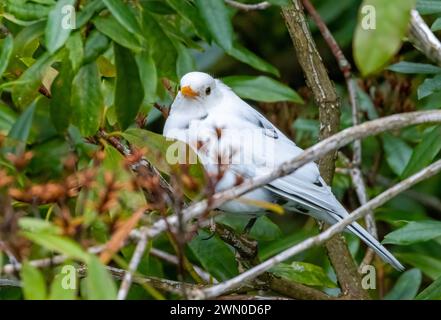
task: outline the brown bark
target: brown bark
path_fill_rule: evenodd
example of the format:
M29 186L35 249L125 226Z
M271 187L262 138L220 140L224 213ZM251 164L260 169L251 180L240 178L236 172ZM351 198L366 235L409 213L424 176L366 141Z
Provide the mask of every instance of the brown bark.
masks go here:
M294 45L298 60L305 74L307 84L313 93L314 99L319 108L320 126L320 141L338 132L340 122L340 101L333 83L329 77L327 70L317 49L313 38L309 30L305 17L302 6L299 0L292 0L292 5L283 8L282 13ZM361 277L354 262L342 235L336 235L326 243L326 246L330 260L334 268L344 296L355 299L369 299L367 292L361 287ZM335 169L335 164L336 152L330 152L319 160L319 164L320 172L324 180L329 184L331 184Z

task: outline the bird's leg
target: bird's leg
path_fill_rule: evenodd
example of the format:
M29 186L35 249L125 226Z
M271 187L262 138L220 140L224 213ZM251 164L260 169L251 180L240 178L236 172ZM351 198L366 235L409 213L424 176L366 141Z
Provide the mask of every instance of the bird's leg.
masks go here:
M244 229L243 232L244 235L248 235L251 231L252 228L257 220L257 217L254 217L250 219Z
M210 218L210 235L208 237L201 239L204 240L209 240L209 239L213 238L216 233L216 224L214 220L214 218Z

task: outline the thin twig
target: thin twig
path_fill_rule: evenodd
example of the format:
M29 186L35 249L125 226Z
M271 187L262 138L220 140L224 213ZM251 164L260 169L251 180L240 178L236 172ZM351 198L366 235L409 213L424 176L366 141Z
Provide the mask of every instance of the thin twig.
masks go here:
M136 247L132 257L130 261L128 270L124 275L117 297L118 300L125 300L129 291L131 283L133 279L133 275L136 271L144 253L148 242L148 228L144 227L141 230L139 239Z
M155 248L151 248L149 252L151 255L156 257L169 263L174 265L178 265L179 261L177 256L171 254ZM193 265L192 266L195 271L205 282L210 283L218 283L218 281L205 271L197 266Z
M263 273L253 284L254 286L261 287L264 289L268 288L277 293L291 298L305 300L328 300L332 298L325 293L315 288L312 288L305 285L276 276L270 273ZM233 230L228 227L221 224L216 224L216 232L224 242L234 247L237 253L236 256L239 263L248 269L261 263L258 257L258 253L257 242L251 241L246 237L237 235Z
M170 111L170 108L169 108L162 106L158 103L154 103L153 105L156 109L160 111L164 119L167 119L169 115Z
M264 1L259 3L253 4L244 4L237 1L231 0L225 0L226 3L230 6L240 10L247 11L264 10L270 7L271 5L268 1Z
M20 281L11 279L0 279L0 288L3 287L21 287L22 285Z
M9 249L4 241L1 241L0 239L0 252L3 251L4 251L7 256L9 260L12 265L19 265L19 261L18 260L15 256Z
M30 265L37 268L43 268L55 265L61 264L66 261L68 257L64 255L58 255L54 257L28 261ZM5 264L1 270L0 274L12 274L17 271L21 270L22 264L15 265L13 264ZM101 246L96 246L88 248L88 252L92 254L96 254L104 250L105 246L99 245Z
M172 280L166 279L150 276L141 276L137 275L133 277L133 282L141 285L146 284L151 286L156 289L177 294L181 294L181 287L187 287L193 289L200 289L204 287L202 286L180 282ZM112 276L114 278L120 280L124 279L124 278L127 273L127 271L113 267L106 266L106 268ZM83 266L77 269L80 276L85 276L87 273L87 267Z
M203 290L192 292L194 298L205 299L218 296L230 291L247 282L255 278L269 269L299 253L312 247L321 244L336 234L344 230L345 227L358 219L362 217L370 211L382 205L397 195L418 183L435 175L441 171L441 159L408 178L402 181L373 199L353 212L348 217L333 225L325 231L316 236L310 238L280 253L268 260L236 277L222 283Z
M426 194L413 190L409 190L404 193L407 197L408 197L413 199L419 202L425 206L430 208L438 212L439 213L441 213L441 201L439 198ZM384 186L389 188L392 184L392 180L380 175L378 175L375 179L379 184Z
M154 176L159 178L161 188L164 192L164 201L169 204L171 204L174 192L172 188L169 183L165 180L156 168L149 162L143 158L142 159L133 164L132 165L132 170L136 172L140 175L145 171L150 175ZM103 130L100 130L97 134L98 138L102 138L119 151L122 155L126 157L131 156L132 152L131 152L130 148L123 144L118 138L110 136Z

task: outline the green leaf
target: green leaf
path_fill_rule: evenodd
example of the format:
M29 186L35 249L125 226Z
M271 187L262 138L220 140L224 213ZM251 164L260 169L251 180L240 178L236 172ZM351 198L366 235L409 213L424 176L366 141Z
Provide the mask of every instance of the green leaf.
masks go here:
M185 19L194 26L196 33L202 38L208 42L211 38L206 26L200 14L198 9L190 1L184 0L167 0L168 4L175 10Z
M99 16L95 18L94 17L93 22L97 29L117 43L133 51L138 52L142 50L141 44L137 38L131 33L126 30L114 17L110 16L104 17Z
M196 66L193 57L190 52L185 46L181 45L179 45L178 50L178 57L176 63L176 71L178 78L182 78L186 73L196 70Z
M71 62L72 68L75 73L80 67L83 61L84 51L82 39L81 34L80 32L74 32L69 38L66 43L66 48L68 51L68 55Z
M14 48L13 52L12 57L16 57L18 58L23 57L27 57L32 56L35 51L40 43L40 37L44 34L46 23L46 21L41 21L32 24L28 26L23 29L15 36L14 43Z
M25 299L30 300L42 300L46 299L47 294L45 280L42 273L35 267L34 267L27 262L25 262L22 267L21 272L21 276L23 287L23 291Z
M182 174L180 164L189 164L188 172L198 185L201 187L206 184L205 177L204 168L196 153L183 142L166 138L159 134L146 130L134 128L129 128L122 135L129 143L138 148L143 148L147 149L147 153L143 156L155 167L168 175L173 174ZM199 191L184 189L184 193L191 199L198 195Z
M170 166L166 161L167 149L176 141L169 141L163 136L159 134L146 130L138 129L134 128L130 128L125 131L122 135L128 142L138 148L147 148L148 151L145 155L146 159L153 164L154 167L158 168L158 170L167 174L171 174L171 170Z
M227 51L228 54L233 57L240 61L249 65L257 70L275 75L275 76L279 76L279 71L272 65L256 55L252 52L246 48L236 43L232 49Z
M110 43L109 38L104 35L100 32L96 30L91 32L86 41L84 51L84 59L82 63L87 64L94 61L109 48Z
M427 166L433 161L441 149L441 126L438 126L433 129L425 134L422 138L421 142L414 148L412 155L406 167L401 175L401 179L405 179L415 173Z
M156 94L158 83L158 78L156 66L151 54L147 51L143 51L136 55L135 58L138 66L140 78L143 86L144 96L144 102L149 103L153 103L156 99Z
M72 147L67 140L60 138L51 139L35 146L32 149L34 155L27 169L27 171L33 176L37 176L45 180L62 178L66 172L65 163L65 159L68 158L72 151Z
M6 4L6 12L13 15L15 18L26 21L33 21L45 18L49 13L51 9L51 6L42 5L37 3L33 3L21 1L12 0L1 1Z
M19 219L18 223L20 228L24 231L28 231L34 233L40 233L57 234L61 234L62 231L61 228L55 225L48 221L43 220L38 218L23 217Z
M236 94L243 98L266 102L289 101L297 103L303 103L302 98L293 90L287 86L273 79L263 76L230 76L222 79L225 84L231 87Z
M203 230L199 230L197 235L188 245L192 253L199 261L205 270L211 274L215 278L220 281L224 281L233 277L238 274L237 267L233 251L223 242L216 236L213 237L207 240L210 235L209 233Z
M0 42L0 78L1 78L8 65L13 49L13 38L11 34L10 34Z
M90 22L89 21L95 13L105 8L105 5L102 0L91 0L93 1L88 1L77 15L76 24L77 29L83 27L86 23Z
M434 14L441 13L441 3L440 1L432 0L418 0L416 5L416 9L418 10L420 14L424 15L429 14Z
M305 135L310 135L315 142L318 138L319 134L319 129L320 125L318 120L312 119L307 119L299 117L300 118L297 118L293 124L293 128L296 129L296 139L298 139L298 141L301 141Z
M262 261L267 259L284 250L289 248L298 243L315 234L309 230L299 230L299 231L279 239L274 240L263 246L259 249L259 256Z
M441 68L437 66L431 64L427 64L410 62L403 61L389 66L387 69L395 72L407 74L434 74L439 73L441 72Z
M35 100L19 117L9 132L8 137L19 141L26 142L29 136L30 131L32 124L37 103Z
M70 123L72 112L72 107L76 108L76 106L71 104L72 83L74 78L73 68L70 60L66 58L62 61L60 70L51 87L52 97L50 101L50 114L52 122L56 129L61 133L66 132Z
M104 110L104 104L101 89L101 83L96 63L91 63L81 67L72 84L72 90L71 105L75 107L72 108L72 124L78 127L83 136L90 136L95 134L99 128Z
M435 93L440 91L441 89L441 75L437 75L434 77L425 79L423 83L419 86L417 91L418 97L419 101L420 100Z
M361 89L359 85L357 83L356 87L357 91L357 97L359 101L359 105L361 110L367 113L368 119L373 120L373 119L377 119L379 116L374 104L370 96L365 91Z
M88 264L87 274L86 281L87 295L87 299L92 300L112 300L116 299L117 293L116 286L111 276L104 266L96 256L92 256Z
M65 6L72 6L75 4L75 0L59 0L50 12L48 16L48 19L45 32L45 42L47 49L50 53L53 53L63 46L69 37L72 30L69 26L65 26L63 23L66 19L66 13L62 10L64 10Z
M56 235L45 233L39 233L21 232L24 236L33 242L49 250L55 251L73 258L77 259L81 261L86 262L90 260L90 255L86 252L75 242L71 239Z
M56 60L56 56L52 56L47 52L38 58L36 62L25 71L19 78L16 85L12 88L12 94L14 102L20 109L28 105L39 95L38 91L42 83L43 76L45 75L52 63Z
M415 243L426 241L436 238L441 236L441 221L432 221L414 221L409 223L404 227L394 231L386 235L382 243L405 245L409 245Z
M441 261L433 257L424 254L416 253L396 253L395 255L399 260L409 264L421 270L425 274L429 277L434 280L441 276Z
M143 88L135 59L130 51L116 44L114 44L114 50L117 76L116 81L114 103L118 121L123 129L126 129L129 125L133 123L136 116L142 103L144 96Z
M363 11L363 8L374 8L375 12L367 11L367 14L360 12L357 26L354 37L354 58L357 65L364 77L381 70L393 56L397 53L401 46L403 37L406 35L410 18L410 11L415 5L415 0L386 1L382 0L364 0L360 7Z
M383 145L386 155L386 159L389 166L393 171L396 175L400 176L403 171L408 163L410 158L412 154L412 150L403 140L396 137L388 133L382 135Z
M233 29L227 8L223 0L196 0L195 3L199 10L201 16L214 40L226 51L230 51L233 47Z
M165 2L161 0L149 0L145 2L145 8L149 10L151 12L164 15L169 15L176 14L176 12L170 5Z
M416 298L418 300L441 300L441 276L438 278L420 293L418 295Z
M441 30L441 18L437 18L433 24L431 26L431 30L434 32Z
M303 262L293 262L289 264L281 263L270 269L269 271L277 276L284 278L288 280L307 285L314 286L321 286L331 288L337 288L336 284L329 279L324 270L320 267L309 263Z
M109 10L119 23L126 28L130 32L139 35L143 34L136 18L132 12L126 4L120 0L103 0L104 3Z
M144 9L143 18L143 32L145 39L148 44L150 52L157 68L157 72L158 76L164 76L172 79L176 78L176 70L177 52L173 43L164 31L159 23L152 14L145 10Z
M16 113L8 106L1 103L0 104L0 134L2 134L7 135L12 127L16 121L18 117Z
M77 290L75 289L69 288L65 288L64 289L63 284L65 277L69 277L69 274L59 273L57 274L56 274L53 280L51 285L50 290L49 300L75 300ZM77 282L78 281L76 277L75 276L75 281ZM76 270L72 270L74 271L76 276ZM70 267L74 267L72 266L67 266ZM75 284L76 287L76 283Z
M384 296L384 300L410 300L414 299L416 295L421 284L422 279L422 275L420 270L416 269L411 269L402 274L398 279L393 288L389 291L387 295Z

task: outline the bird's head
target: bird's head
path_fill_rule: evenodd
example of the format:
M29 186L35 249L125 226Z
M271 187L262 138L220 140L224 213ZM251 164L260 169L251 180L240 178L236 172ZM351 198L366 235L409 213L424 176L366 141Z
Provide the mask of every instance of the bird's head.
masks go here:
M216 80L208 74L200 72L190 72L185 75L181 78L180 85L180 94L187 100L196 100L200 102L204 101L208 101L214 96L217 91Z

